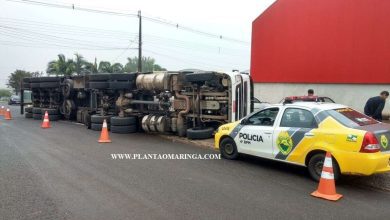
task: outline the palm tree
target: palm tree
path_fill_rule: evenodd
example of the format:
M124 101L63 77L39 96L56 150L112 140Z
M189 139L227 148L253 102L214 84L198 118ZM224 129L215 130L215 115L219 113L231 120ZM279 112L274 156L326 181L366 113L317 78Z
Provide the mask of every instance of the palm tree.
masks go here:
M86 62L85 65L85 73L98 73L97 61L96 57L94 63Z
M100 73L106 72L104 73L123 73L124 71L123 65L119 63L115 63L111 65L111 63L107 61L100 61L98 70Z
M63 54L59 54L58 56L58 60L54 60L48 63L48 66L46 72L50 75L54 75L58 76L60 75L67 76L71 76L73 73L75 69L75 64L72 59L68 59L68 61Z
M77 53L74 54L75 56L74 64L75 68L75 73L76 71L77 75L79 75L85 72L86 68L87 61L85 60L83 56Z
M142 57L142 70L143 72L160 71L165 71L166 69L157 64L155 64L155 59L154 59L150 57ZM132 58L128 57L127 59L128 61L125 66L124 69L124 71L129 72L134 72L138 71L138 57L134 57Z

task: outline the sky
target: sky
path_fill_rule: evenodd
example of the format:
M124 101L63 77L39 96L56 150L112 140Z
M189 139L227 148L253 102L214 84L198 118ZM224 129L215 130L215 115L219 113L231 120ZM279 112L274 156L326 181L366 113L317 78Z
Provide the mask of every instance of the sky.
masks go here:
M0 0L0 88L4 88L9 74L17 69L29 71L40 71L45 72L48 62L55 59L58 54L63 54L68 58L74 58L75 53L83 55L86 60L93 62L96 58L98 62L104 60L113 63L118 62L124 65L128 57L138 56L138 18L134 16L121 16L104 13L93 13L77 9L81 8L130 14L136 15L139 9L144 17L142 22L143 50L143 56L153 57L159 65L172 71L190 68L208 70L231 71L232 69L249 70L250 56L251 26L253 20L276 0L248 0L244 1L228 0L140 0L136 1L116 0L60 0L56 1L40 0L33 1L66 6L66 8L50 7L46 5L28 4L22 0ZM172 26L150 21L147 17L189 28L197 31L188 31ZM76 10L70 9L73 4Z

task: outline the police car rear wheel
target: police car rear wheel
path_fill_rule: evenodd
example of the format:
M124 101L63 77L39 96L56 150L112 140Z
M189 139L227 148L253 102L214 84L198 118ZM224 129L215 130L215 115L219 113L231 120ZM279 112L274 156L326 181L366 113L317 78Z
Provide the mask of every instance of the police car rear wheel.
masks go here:
M222 140L220 144L220 150L221 156L227 159L235 159L238 157L238 153L237 148L235 143L232 139L228 138L226 138Z
M309 173L313 180L318 181L320 180L323 166L324 161L325 157L325 153L319 153L314 155L309 159L308 166L307 164ZM336 180L338 180L340 176L340 170L338 165L334 158L332 158L332 164L334 176L335 181Z

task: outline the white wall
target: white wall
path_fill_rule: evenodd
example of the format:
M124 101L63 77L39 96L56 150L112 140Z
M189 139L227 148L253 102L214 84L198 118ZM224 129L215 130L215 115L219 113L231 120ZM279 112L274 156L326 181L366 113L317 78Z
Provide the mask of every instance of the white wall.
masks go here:
M288 96L297 96L306 95L308 89L314 89L315 95L322 96L327 96L333 99L335 102L347 105L362 112L367 99L374 96L378 96L381 91L385 90L390 91L390 85L375 85L353 84L299 84L277 83L254 83L254 96L260 100L272 103L277 103L285 97ZM386 113L390 113L390 101L387 100L384 112Z

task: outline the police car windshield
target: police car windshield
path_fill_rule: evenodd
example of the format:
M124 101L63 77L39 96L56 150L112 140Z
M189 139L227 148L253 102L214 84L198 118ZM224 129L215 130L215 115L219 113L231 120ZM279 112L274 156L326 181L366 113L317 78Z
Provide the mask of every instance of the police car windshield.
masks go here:
M335 109L326 111L331 115L331 116L344 125L348 127L355 127L368 125L375 124L379 123L379 122L370 117L363 114L350 108L342 108L340 109Z

